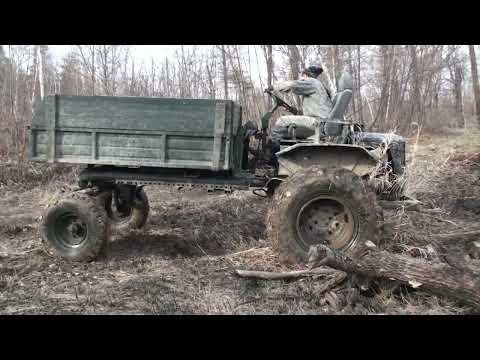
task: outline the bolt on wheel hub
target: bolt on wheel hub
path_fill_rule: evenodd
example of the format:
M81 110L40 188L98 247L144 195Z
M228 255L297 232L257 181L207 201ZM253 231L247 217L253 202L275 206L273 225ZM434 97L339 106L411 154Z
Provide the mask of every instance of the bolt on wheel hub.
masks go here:
M55 230L56 236L58 240L63 246L72 248L77 247L84 242L87 236L87 225L81 220L73 214L65 214L58 218L55 225Z
M344 203L336 199L329 197L317 197L304 205L300 210L297 217L297 233L304 244L307 248L313 245L322 244L336 250L344 249L350 245L354 239L355 232L356 228L354 218L351 212Z

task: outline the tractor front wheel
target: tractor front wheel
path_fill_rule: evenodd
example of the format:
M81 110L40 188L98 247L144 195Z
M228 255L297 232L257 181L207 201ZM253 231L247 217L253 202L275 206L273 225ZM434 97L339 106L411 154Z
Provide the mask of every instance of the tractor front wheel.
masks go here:
M314 167L296 173L285 181L276 189L267 218L267 234L273 246L279 253L284 261L290 263L304 263L308 261L307 257L310 247L319 244L325 245L334 250L340 251L353 255L359 250L366 241L378 242L380 234L379 230L382 217L381 208L377 205L375 190L352 172L344 169Z

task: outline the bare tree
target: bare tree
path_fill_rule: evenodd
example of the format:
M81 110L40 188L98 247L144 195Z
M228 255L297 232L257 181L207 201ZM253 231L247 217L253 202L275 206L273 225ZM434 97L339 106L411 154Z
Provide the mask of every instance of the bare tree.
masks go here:
M221 93L223 98L234 99L242 105L245 119L259 119L270 104L262 91L265 85L272 86L273 82L297 78L305 64L315 61L325 69L320 79L331 91L331 95L335 96L336 87L333 78L338 79L343 69L349 70L354 80L354 96L350 110L353 118L380 131L394 130L407 134L413 121L431 129L443 126L465 127L464 103L474 103L478 120L480 111L477 67L474 47L470 45L468 54L463 46L425 45L292 45L234 46L230 45L202 46L179 46L173 55L161 60L152 59L146 63L131 55L128 46L106 45L77 45L63 59L54 59L47 45L0 46L0 153L22 157L25 153L26 135L25 126L30 121L35 102L46 94L55 93L74 95L95 95L99 94L141 96L216 98ZM469 55L474 93L463 92L468 80L465 76ZM257 49L264 55L264 62L257 54Z
M44 80L43 61L43 57L44 55L40 48L40 46L37 46L37 51L38 71L39 77L40 93L40 97L42 101L44 97Z
M356 45L357 65L357 74L356 72L357 78L357 88L356 86L358 93L358 101L360 109L359 110L360 119L359 120L362 125L364 123L363 112L361 86L362 86L361 75L361 60L360 45Z
M227 55L225 47L225 45L222 45L220 49L221 49L222 58L223 74L222 72L223 77L224 89L224 97L225 99L229 99L228 82L228 74L227 59Z
M333 67L334 75L335 85L338 89L338 81L340 76L342 72L342 67L343 65L340 53L341 53L341 50L339 45L334 45L332 46L333 60Z
M301 58L300 53L296 45L288 45L289 60L290 64L291 76L292 79L298 79L300 74L300 64Z
M460 48L457 46L450 46L449 52L445 59L446 66L448 67L450 77L450 81L453 85L454 108L454 112L456 120L456 125L461 128L465 128L465 119L464 115L463 94L464 65L458 53Z
M78 44L77 49L83 64L84 70L90 77L91 81L91 95L95 95L96 73L96 64L95 59L96 49L96 45L87 46L79 45Z
M478 126L480 126L480 87L478 75L477 64L475 50L474 45L469 45L469 51L471 67L472 81L473 91L474 93L475 109Z
M295 45L287 45L288 49L289 59L291 74L291 78L295 80L299 78L300 72L300 66L301 58L300 53L297 46ZM299 96L295 96L295 99L297 104L300 109L302 105L301 100Z
M273 85L274 71L273 47L272 45L263 45L262 48L263 49L266 63L267 71L267 84L269 88ZM270 98L268 100L269 102L269 106L272 106L272 99Z

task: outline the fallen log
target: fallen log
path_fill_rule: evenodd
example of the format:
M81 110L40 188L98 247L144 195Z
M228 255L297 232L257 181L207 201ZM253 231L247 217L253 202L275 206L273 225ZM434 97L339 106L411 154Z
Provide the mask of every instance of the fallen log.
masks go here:
M432 244L434 244L440 252L444 254L443 259L444 260L451 265L457 267L465 267L465 263L464 254L468 255L472 259L480 259L480 230L471 230L473 231L461 232L455 232L435 235L432 239ZM451 250L456 248L457 254L456 254Z
M323 245L312 246L309 253L309 267L326 266L352 274L357 274L371 279L384 278L397 281L415 288L421 288L427 291L447 296L480 309L480 273L474 272L470 269L453 267L445 263L436 261L428 261L404 255L370 249L366 249L362 254L354 258L330 249Z
M474 230L476 231L460 232L455 232L443 234L438 234L434 236L435 239L444 240L457 240L461 239L469 241L470 240L479 240L480 238L480 230Z
M383 208L389 210L387 209L395 210L403 208L403 209L408 210L419 210L422 203L417 200L391 201L381 200L380 202L379 200L379 205Z
M316 268L309 270L304 270L285 272L269 272L261 271L239 270L235 270L236 275L246 278L255 278L267 280L276 280L295 279L304 277L317 276L321 275L325 276L342 273L346 278L347 274L342 271L335 270L327 268Z
M314 268L316 269L285 272L269 272L259 271L235 270L235 273L239 276L245 278L253 278L267 280L281 280L296 279L313 276L318 276L322 278L320 284L315 290L316 294L320 295L329 291L344 281L347 277L347 273L338 270L327 268Z

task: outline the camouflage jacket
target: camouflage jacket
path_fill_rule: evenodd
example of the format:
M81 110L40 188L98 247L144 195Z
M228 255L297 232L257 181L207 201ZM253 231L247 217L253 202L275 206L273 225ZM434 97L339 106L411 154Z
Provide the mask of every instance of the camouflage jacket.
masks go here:
M275 85L274 90L287 93L291 91L295 94L303 97L303 115L323 118L327 118L333 107L332 102L326 87L320 80L312 78L283 82Z

